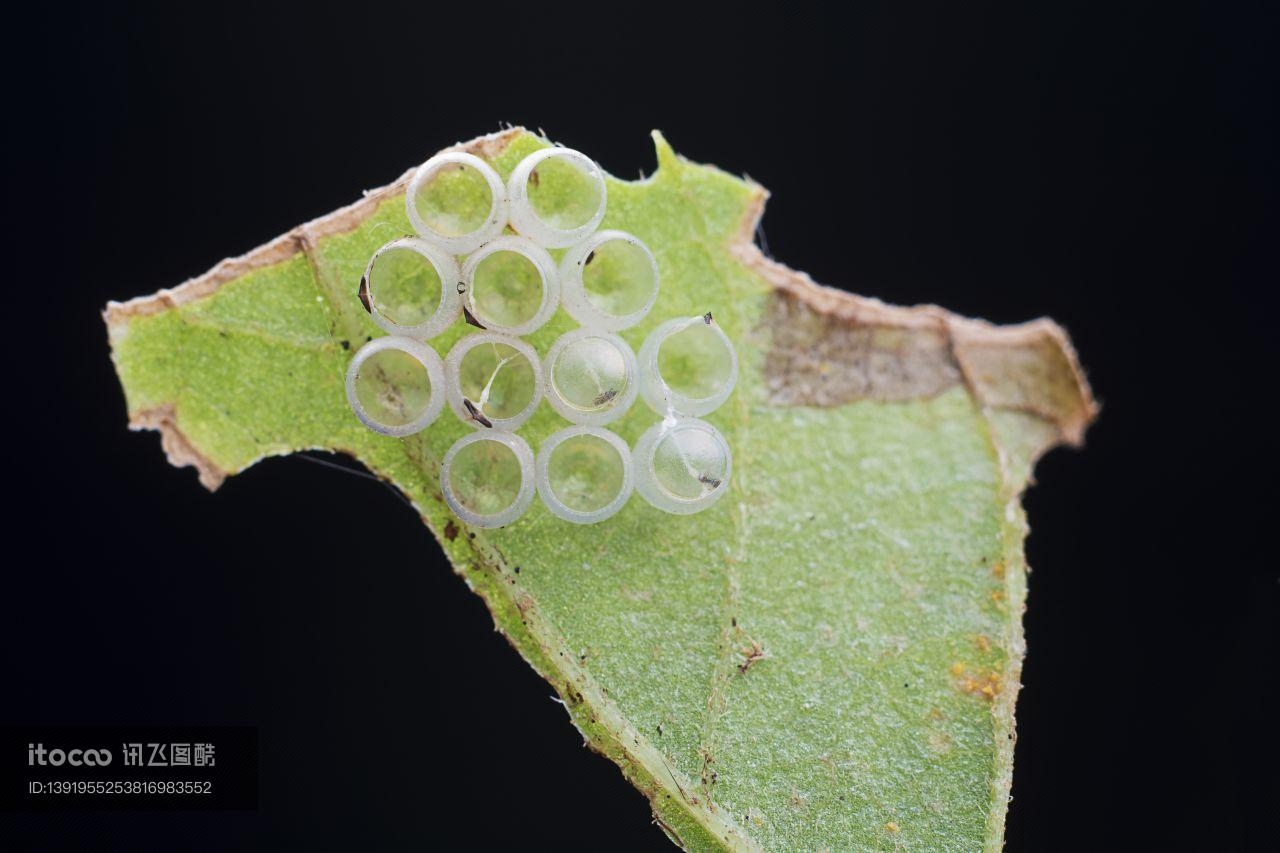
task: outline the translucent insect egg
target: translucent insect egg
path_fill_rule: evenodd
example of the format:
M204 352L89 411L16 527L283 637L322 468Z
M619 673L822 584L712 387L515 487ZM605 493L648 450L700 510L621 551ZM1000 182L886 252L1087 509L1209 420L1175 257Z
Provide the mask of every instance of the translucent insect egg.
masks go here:
M403 437L420 431L435 421L443 408L444 396L440 391L443 381L442 361L432 348L419 341L397 336L386 336L372 340L359 349L347 369L345 386L349 404L361 422L374 431L388 436Z
M498 430L484 430L469 434L456 442L445 455L441 468L441 490L447 504L458 518L477 527L488 528L501 527L518 519L530 505L535 491L535 460L527 443L515 434Z
M487 164L476 156L461 152L449 152L432 157L416 171L406 191L406 211L416 232L454 254L466 254L498 236L506 225L507 215L505 188L498 174Z
M618 230L607 230L595 233L566 252L560 266L563 303L567 312L582 325L616 331L634 326L646 316L657 297L660 283L657 263L648 247L633 235Z
M711 424L695 418L662 421L644 433L636 444L633 456L637 492L656 508L675 514L692 514L707 508L717 501L727 490L732 468L732 456L727 441Z
M507 184L509 222L514 230L546 248L566 248L580 242L597 229L606 209L607 193L603 172L595 162L579 152L567 148L549 147L530 154L517 165Z
M525 335L537 330L553 315L560 300L559 272L553 259L545 250L526 238L508 235L489 242L468 257L462 269L465 306L474 321L486 329L513 335Z
M537 489L544 503L553 514L572 523L587 524L602 521L616 514L629 499L633 486L631 451L623 440L611 431L598 427L578 425L562 430L549 437L540 449L537 458Z
M542 372L540 360L532 346L516 338L491 332L481 332L466 336L453 347L446 360L447 389L450 406L461 421L477 427L516 430L534 413L542 397Z
M543 373L548 401L557 412L573 423L604 426L622 416L631 406L638 392L635 357L630 347L617 334L581 327L564 335L553 344L545 360Z
M639 358L642 392L649 407L664 417L673 413L690 416L700 416L712 412L726 400L735 386L738 372L738 361L732 344L709 313L698 317L673 319L662 324L650 334L641 347Z
M419 238L408 237L391 241L378 249L367 264L362 282L360 296L375 322L386 332L423 340L439 334L459 317L461 306L456 284L459 278L459 269L454 259L439 247Z

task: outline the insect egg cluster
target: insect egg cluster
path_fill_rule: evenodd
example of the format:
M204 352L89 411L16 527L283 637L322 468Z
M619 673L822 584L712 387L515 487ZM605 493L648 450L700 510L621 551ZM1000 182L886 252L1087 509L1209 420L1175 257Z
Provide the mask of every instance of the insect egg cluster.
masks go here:
M345 378L348 401L362 424L386 436L405 437L429 427L447 407L474 431L454 443L441 462L441 492L457 517L477 527L500 527L519 519L537 494L556 516L575 523L601 522L622 509L634 490L658 509L685 515L709 507L727 491L732 461L727 440L701 417L719 407L734 389L738 367L733 346L710 314L666 320L644 341L638 356L618 334L646 318L659 294L659 268L651 251L637 236L618 230L598 230L608 205L605 175L595 162L575 150L549 146L522 159L505 183L489 164L472 154L451 151L434 157L416 170L406 193L407 212L416 234L387 242L371 256L360 283L359 298L386 336L372 339L354 355ZM536 455L517 432L544 400L571 425L546 438ZM606 426L626 414L639 396L662 418L631 447ZM543 358L524 338L545 325L560 306L580 325L554 341ZM462 319L478 329L462 338L443 360L427 342Z

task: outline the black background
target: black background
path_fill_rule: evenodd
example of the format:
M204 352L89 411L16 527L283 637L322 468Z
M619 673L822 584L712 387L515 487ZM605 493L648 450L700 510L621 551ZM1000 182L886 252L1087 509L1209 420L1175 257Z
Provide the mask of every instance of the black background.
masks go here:
M171 286L395 177L439 148L513 122L540 128L624 177L655 166L648 131L660 127L680 153L753 177L774 191L764 223L772 254L822 281L897 303L931 302L1003 323L1049 314L1070 329L1104 409L1084 451L1057 450L1042 461L1026 504L1032 526L1028 646L1008 839L1009 850L1125 848L1275 849L1277 695L1274 416L1277 338L1270 298L1277 284L1275 12L1258 3L847 3L836 6L569 6L418 2L401 6L288 4L200 12L177 4L50 5L32 21L9 17L5 34L7 350L5 569L0 605L0 722L253 724L261 730L261 811L249 814L0 816L0 844L7 849L389 849L442 846L666 849L642 799L611 764L585 749L549 690L494 631L482 604L447 570L430 535L387 487L295 458L263 462L210 495L164 461L155 434L129 434L98 311L105 302Z

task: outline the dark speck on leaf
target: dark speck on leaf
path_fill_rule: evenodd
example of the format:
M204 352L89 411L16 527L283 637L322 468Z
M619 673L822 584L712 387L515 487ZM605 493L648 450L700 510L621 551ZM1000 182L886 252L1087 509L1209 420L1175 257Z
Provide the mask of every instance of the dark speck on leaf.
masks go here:
M340 344L343 350L345 351L350 349L350 340L340 340Z
M455 523L450 519L446 524L443 534L447 540L451 541L455 540L459 532L459 529Z

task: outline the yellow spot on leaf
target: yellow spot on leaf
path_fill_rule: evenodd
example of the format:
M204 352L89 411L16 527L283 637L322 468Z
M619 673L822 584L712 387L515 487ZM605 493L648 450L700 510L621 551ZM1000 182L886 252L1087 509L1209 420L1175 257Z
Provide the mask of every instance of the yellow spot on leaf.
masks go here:
M898 824L894 821L890 821L885 824L885 828L888 832L893 833L898 833L900 829Z
M1000 692L1002 688L1000 672L994 671L970 670L962 664L957 664L952 667L952 672L957 678L956 686L965 692L984 697L989 701L993 700Z

